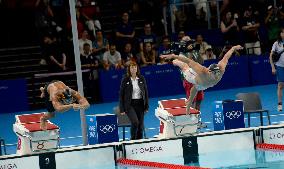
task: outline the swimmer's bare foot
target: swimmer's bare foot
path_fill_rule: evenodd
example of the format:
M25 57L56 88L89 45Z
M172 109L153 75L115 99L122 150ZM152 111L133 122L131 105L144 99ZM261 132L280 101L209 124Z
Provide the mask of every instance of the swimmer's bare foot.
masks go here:
M188 99L185 99L186 111L186 115L190 115L191 113L190 112L191 106Z
M41 117L40 119L40 128L43 130L47 130L47 123L46 125L47 121L43 119L45 118Z
M187 107L186 110L186 115L191 115L190 111L190 107Z

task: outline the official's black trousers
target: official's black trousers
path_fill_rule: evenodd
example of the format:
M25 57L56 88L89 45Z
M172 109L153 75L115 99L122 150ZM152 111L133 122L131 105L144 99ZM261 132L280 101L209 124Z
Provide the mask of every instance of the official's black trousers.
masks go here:
M126 112L128 117L131 122L131 140L140 139L142 139L143 135L144 123L144 103L143 99L132 99L130 108L129 108L128 112Z

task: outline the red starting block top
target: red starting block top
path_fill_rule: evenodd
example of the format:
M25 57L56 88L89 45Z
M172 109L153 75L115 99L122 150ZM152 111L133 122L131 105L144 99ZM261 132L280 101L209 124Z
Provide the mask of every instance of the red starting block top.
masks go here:
M166 111L174 116L177 116L186 115L186 108L177 108L175 109L167 109ZM190 109L190 113L193 114L199 114L201 113L197 110L195 109Z
M18 118L20 123L39 123L40 121L40 119L43 114L44 113L40 113L38 114L33 114L23 115L19 115Z
M161 103L163 107L163 109L167 109L178 108L186 107L185 103L185 99L177 99L175 100L165 100L161 101Z
M40 123L32 123L28 124L23 124L27 130L31 132L42 131L42 129L40 127ZM58 126L55 125L51 123L46 123L47 125L47 130L50 130L59 129Z

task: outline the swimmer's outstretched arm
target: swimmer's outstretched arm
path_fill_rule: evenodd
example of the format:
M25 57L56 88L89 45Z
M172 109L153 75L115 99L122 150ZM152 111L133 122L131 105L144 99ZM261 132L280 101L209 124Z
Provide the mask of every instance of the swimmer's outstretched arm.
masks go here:
M180 54L181 55L169 54L167 55L162 55L159 57L166 59L177 59L188 64L190 68L191 68L198 74L204 73L206 72L206 68L198 63L189 58L186 57Z
M227 52L224 56L221 61L219 61L218 65L221 69L225 70L226 64L227 66L228 61L232 55L236 50L240 50L244 48L243 47L239 45L235 45L237 46L234 46L229 50Z

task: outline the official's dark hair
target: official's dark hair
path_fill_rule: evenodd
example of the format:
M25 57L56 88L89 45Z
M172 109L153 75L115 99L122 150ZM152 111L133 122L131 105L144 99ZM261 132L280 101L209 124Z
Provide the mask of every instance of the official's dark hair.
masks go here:
M140 76L140 71L139 67L136 62L132 61L131 61L129 65L127 67L127 76L130 77L131 76L130 67L132 66L136 66L137 67L137 71L136 75L139 76Z

